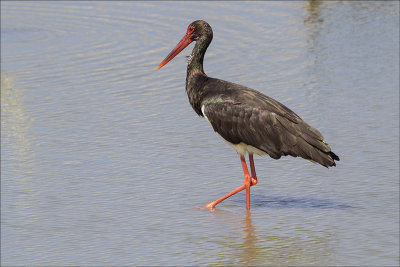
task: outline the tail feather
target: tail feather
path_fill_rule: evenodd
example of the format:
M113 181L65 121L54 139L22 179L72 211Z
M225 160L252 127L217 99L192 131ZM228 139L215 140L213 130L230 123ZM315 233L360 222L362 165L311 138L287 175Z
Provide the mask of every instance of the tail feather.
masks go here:
M333 159L337 161L340 161L339 157L333 152L331 151L330 150L329 154L331 157Z
M336 154L332 152L330 146L324 142L322 134L317 130L303 121L296 123L289 121L283 117L277 116L278 121L281 127L272 128L278 133L274 134L280 137L280 142L276 142L274 143L282 145L274 150L280 150L283 155L291 155L295 157L301 157L320 164L326 167L336 166L335 161L340 159ZM273 134L269 134L270 136L274 136Z

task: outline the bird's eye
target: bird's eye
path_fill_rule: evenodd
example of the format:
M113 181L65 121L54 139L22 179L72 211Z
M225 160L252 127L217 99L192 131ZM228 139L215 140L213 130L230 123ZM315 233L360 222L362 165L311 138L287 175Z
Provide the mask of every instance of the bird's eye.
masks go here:
M194 26L189 26L187 32L188 35L190 35L194 32L195 28Z

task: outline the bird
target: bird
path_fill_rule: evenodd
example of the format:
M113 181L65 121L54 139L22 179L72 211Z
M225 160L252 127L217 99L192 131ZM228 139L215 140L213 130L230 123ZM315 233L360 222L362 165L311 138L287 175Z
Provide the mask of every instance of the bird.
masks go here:
M200 117L204 117L211 125L214 131L226 142L235 149L241 160L244 176L244 184L218 199L207 204L205 208L212 210L218 204L229 197L241 191L246 189L246 210L250 211L250 187L256 185L258 181L255 169L253 154L263 156L268 155L275 160L285 156L300 157L321 165L328 168L336 165L335 161L339 161L339 157L330 148L319 131L305 122L293 111L276 100L258 91L242 85L207 76L203 68L203 62L206 51L213 38L213 32L211 27L205 20L197 20L190 23L184 36L175 47L158 66L157 70L163 67L191 43L196 42L188 60L186 82L186 90L190 104L194 110ZM250 166L250 174L244 157L248 154Z

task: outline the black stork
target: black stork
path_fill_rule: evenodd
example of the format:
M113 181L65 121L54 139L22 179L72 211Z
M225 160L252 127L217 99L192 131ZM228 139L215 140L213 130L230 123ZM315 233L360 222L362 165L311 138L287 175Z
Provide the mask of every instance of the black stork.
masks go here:
M290 155L294 157L300 157L320 164L326 167L336 166L335 160L339 161L339 157L333 153L320 132L302 120L297 114L281 103L255 90L241 85L207 76L203 69L203 62L205 53L213 37L213 31L209 24L202 20L196 20L188 26L186 34L176 46L160 64L157 69L164 66L193 41L197 42L188 60L186 83L186 89L191 106L198 115L206 118L218 134L230 145L236 150L240 157L244 174L244 184L226 195L206 205L205 208L212 209L219 203L229 197L241 191L246 189L246 209L250 210L250 187L258 183L254 165L253 154L264 155L268 154L272 159L278 159L282 156ZM246 152L249 156L251 175L249 173L245 159Z

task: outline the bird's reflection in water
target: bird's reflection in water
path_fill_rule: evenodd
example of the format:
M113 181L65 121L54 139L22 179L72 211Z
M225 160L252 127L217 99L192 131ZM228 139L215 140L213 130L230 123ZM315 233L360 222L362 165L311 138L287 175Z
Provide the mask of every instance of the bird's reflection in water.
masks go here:
M238 264L243 265L254 265L256 259L259 254L258 239L258 233L256 228L254 227L250 211L247 211L247 213L239 214L226 210L215 208L212 213L225 227L223 228L232 229L230 236L224 236L224 241L219 240L218 243L223 244L225 248L229 247L231 249L229 253L230 257L223 257L219 259L219 263L225 265L234 265Z
M282 217L278 223L270 223L263 214L258 211L248 212L237 213L226 210L215 209L211 214L217 219L218 228L222 227L224 230L210 238L210 244L218 247L215 251L214 255L216 264L227 265L253 266L276 265L308 265L312 264L317 265L332 265L335 261L335 252L332 248L331 244L335 234L329 229L316 231L307 225L307 219L301 222L291 221L286 217ZM263 226L256 227L261 221ZM320 211L318 216L323 216ZM229 208L226 204L225 208ZM295 209L291 212L295 213Z
M321 1L319 0L309 0L308 2L304 4L304 8L308 11L309 15L308 17L304 19L304 23L307 25L310 25L316 23L321 23L324 21L322 17L321 19L320 13L321 15L321 7L320 9Z
M243 239L243 245L244 249L243 260L242 262L246 264L246 265L251 264L254 259L256 258L257 254L256 243L257 245L257 233L254 227L253 226L251 216L251 212L247 210L247 214L243 220L243 230L245 234L244 238Z

